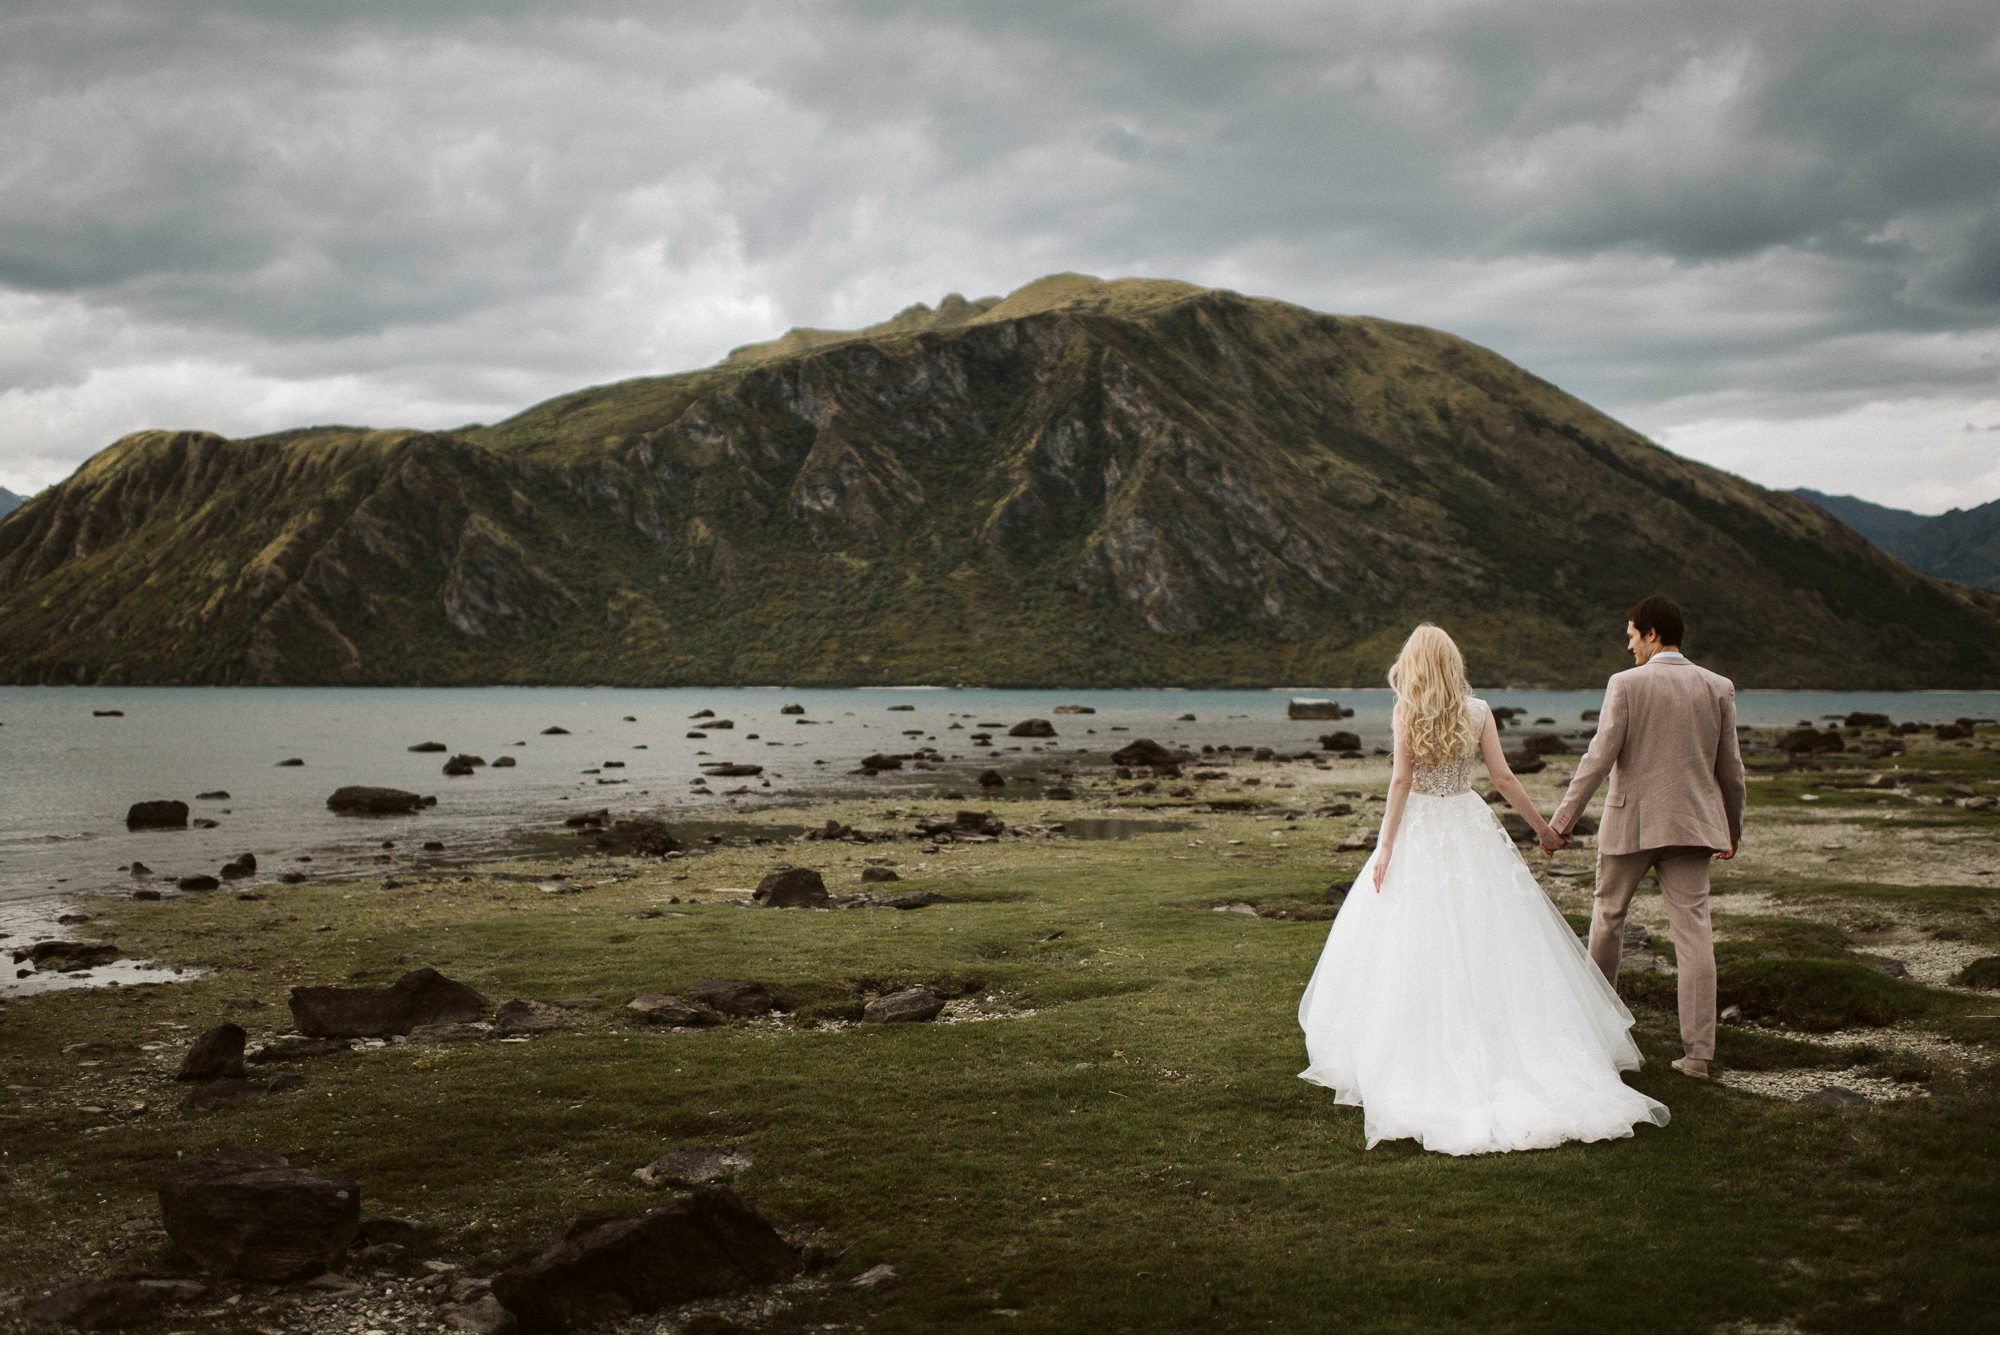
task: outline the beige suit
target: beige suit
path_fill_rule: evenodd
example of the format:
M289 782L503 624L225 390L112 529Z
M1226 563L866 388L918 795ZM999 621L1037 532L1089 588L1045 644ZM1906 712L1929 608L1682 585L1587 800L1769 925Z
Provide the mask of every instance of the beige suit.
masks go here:
M1713 939L1708 906L1708 866L1712 853L1733 850L1741 836L1744 795L1743 767L1736 734L1733 684L1673 652L1661 652L1642 665L1613 676L1608 683L1595 736L1550 823L1566 835L1608 774L1609 788L1599 833L1596 890L1589 940L1591 958L1615 986L1625 917L1635 891L1648 870L1657 871L1676 951L1680 1026L1688 1058L1713 1059L1716 1023Z

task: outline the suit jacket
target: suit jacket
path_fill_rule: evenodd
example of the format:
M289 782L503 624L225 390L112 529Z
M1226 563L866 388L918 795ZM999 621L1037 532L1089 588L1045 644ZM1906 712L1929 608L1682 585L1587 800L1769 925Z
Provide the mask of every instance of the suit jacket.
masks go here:
M1659 657L1613 676L1608 683L1596 732L1551 823L1566 834L1608 773L1609 787L1597 842L1600 853L1635 853L1668 846L1701 846L1717 851L1732 850L1741 836L1744 798L1744 773L1736 731L1734 689L1732 682L1690 661Z

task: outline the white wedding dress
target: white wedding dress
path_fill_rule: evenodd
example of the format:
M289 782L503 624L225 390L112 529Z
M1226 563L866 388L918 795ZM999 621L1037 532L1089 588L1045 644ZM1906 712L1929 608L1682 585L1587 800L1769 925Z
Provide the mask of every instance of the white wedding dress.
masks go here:
M1509 1151L1632 1136L1637 1122L1668 1123L1668 1107L1624 1085L1618 1074L1643 1062L1629 1032L1634 1019L1529 871L1504 828L1472 784L1487 704L1472 699L1475 754L1456 764L1417 767L1383 888L1375 890L1372 853L1344 900L1298 1010L1310 1064L1299 1076L1333 1090L1338 1103L1363 1107L1365 1144L1407 1137L1434 1151L1457 1154Z

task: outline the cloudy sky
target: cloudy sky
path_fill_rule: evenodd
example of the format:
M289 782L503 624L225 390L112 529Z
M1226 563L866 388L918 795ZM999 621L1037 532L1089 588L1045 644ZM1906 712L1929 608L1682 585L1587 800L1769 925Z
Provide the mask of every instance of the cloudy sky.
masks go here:
M1000 294L1050 271L1163 276L1446 328L1488 345L1678 451L1779 488L1803 484L1928 512L2000 498L2000 32L1992 0L1510 0L815 3L210 3L5 0L0 33L0 487L40 489L127 430L198 426L236 435L324 421L433 427L496 419L551 394L624 376L697 367L795 324L857 326L945 293Z

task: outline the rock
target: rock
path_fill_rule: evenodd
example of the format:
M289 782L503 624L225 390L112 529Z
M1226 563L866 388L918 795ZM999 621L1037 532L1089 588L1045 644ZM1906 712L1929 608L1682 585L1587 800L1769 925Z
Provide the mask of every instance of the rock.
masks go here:
M713 719L697 723L697 729L706 730L717 730L734 729L736 723L731 719Z
M593 830L608 827L610 820L610 813L607 807L571 815L565 819L564 824L566 828L582 830Z
M1071 788L1058 784L1045 789L1043 795L1045 799L1054 800L1070 800L1075 799L1075 793Z
M705 765L700 771L706 776L759 776L765 771L761 766L753 764L727 763Z
M850 1280L850 1286L866 1290L877 1287L893 1279L897 1272L893 1264L882 1263L873 1266Z
M1074 715L1094 715L1096 710L1093 706L1075 704L1067 704L1054 707L1053 712L1057 714Z
M809 868L793 867L768 873L756 886L753 896L754 902L765 907L828 907L831 901L820 873Z
M247 1055L247 1062L255 1064L299 1061L347 1051L349 1046L345 1039L328 1039L305 1037L284 1037L263 1046Z
M1159 768L1177 766L1191 757L1186 752L1170 750L1147 738L1139 738L1111 754L1112 763L1122 766Z
M221 868L221 878L226 881L243 879L256 875L258 864L254 854L246 852L230 862L225 863Z
M1287 719L1338 719L1354 716L1354 711L1345 708L1335 700L1315 698L1292 698L1287 705Z
M952 825L953 831L961 833L974 833L997 837L1006 831L1004 823L997 815L990 812L973 810L960 810L955 813Z
M443 765L442 773L447 776L471 776L477 766L483 766L484 760L478 756L465 754L457 754L448 759Z
M1961 809L1984 812L1991 811L2000 806L2000 797L1988 795L1976 795L1956 799L1956 805Z
M1964 738L1970 734L1970 728L1966 725L1955 723L1938 724L1934 729L1935 737L1939 740L1953 740Z
M1547 766L1543 760L1532 754L1519 750L1506 754L1506 762L1510 770L1519 775L1529 775L1541 772Z
M1354 732L1341 731L1319 736L1318 740L1322 748L1330 752L1359 752L1362 747L1360 737Z
M307 1037L344 1039L404 1035L417 1025L476 1021L482 1018L488 1003L478 992L427 967L404 974L386 989L349 989L333 987L298 987L291 989L289 1005L297 1030Z
M1620 971L1650 971L1656 968L1657 960L1653 950L1650 934L1644 926L1628 921L1622 929L1619 967Z
M177 1081L206 1081L218 1078L241 1078L244 1074L244 1053L246 1034L242 1027L233 1023L222 1023L203 1033L188 1050L174 1076Z
M177 888L185 892L207 892L219 889L221 883L216 877L202 874L178 877Z
M1885 714L1857 711L1852 711L1844 718L1844 725L1849 728L1867 728L1890 729L1894 724L1889 716Z
M232 800L231 793L226 790L213 790L196 793L196 800Z
M1018 722L1005 732L1010 736L1032 738L1053 738L1058 734L1048 720L1040 718L1029 718Z
M805 710L802 705L795 703L789 703L782 706L780 710L781 715L790 715L801 716L805 714Z
M1566 741L1561 736L1548 733L1529 734L1522 743L1521 752L1527 755L1565 755L1572 752Z
M136 879L153 875L153 871L142 862L136 861L129 866L131 876Z
M569 731L559 725L551 725L539 733L545 736L570 735Z
M132 831L157 828L186 828L188 823L189 807L185 802L169 800L137 802L128 808L126 827Z
M493 1021L496 1032L508 1034L533 1034L561 1029L562 1024L558 1019L536 1011L533 1004L523 999L509 999L494 1010Z
M1779 738L1776 746L1779 751L1789 754L1815 754L1821 752L1842 752L1845 748L1845 741L1837 732L1816 730L1810 727L1803 727L1788 732Z
M274 766L285 767L295 767L304 766L304 760L300 758L294 757L278 761Z
M1510 838L1517 845L1524 845L1535 842L1537 838L1535 831L1516 813L1509 811L1501 814L1499 818Z
M281 883L291 885L305 883L309 878L305 872L291 871L281 874L280 879Z
M556 1242L531 1259L504 1270L493 1279L492 1295L518 1318L520 1330L531 1332L561 1332L585 1327L609 1317L645 1312L793 1278L804 1269L800 1256L754 1209L722 1183L634 1215L600 1214L578 1219Z
M981 787L992 789L1005 787L1006 783L1005 777L996 770L990 768L983 771L977 780Z
M86 970L109 963L118 957L119 949L113 944L47 939L14 949L11 954L16 964L31 960L39 972Z
M92 711L93 717L106 718L121 718L125 715L122 710L114 709Z
M689 1189L728 1178L750 1168L750 1157L734 1150L711 1146L696 1146L676 1150L657 1158L634 1172L634 1178L650 1188L670 1187Z
M914 705L906 704L898 704L896 705L888 705L885 710L892 711L915 711Z
M704 1003L726 1016L738 1018L761 1017L772 1010L773 1000L765 986L753 981L733 979L710 979L698 983L683 991L682 998Z
M517 766L517 762L513 756L503 755L493 760L491 766L495 768L512 768Z
M1800 1099L1802 1104L1826 1105L1844 1109L1866 1106L1868 1102L1866 1097L1851 1089L1839 1086L1826 1086Z
M47 1297L29 1306L26 1315L37 1322L66 1326L87 1333L132 1329L150 1323L162 1308L176 1302L193 1300L207 1293L206 1285L187 1280L126 1280L80 1279L61 1284Z
M1579 817L1573 824L1570 832L1572 837L1592 837L1598 834L1599 826L1597 817L1586 814Z
M1978 989L1989 989L2000 988L2000 956L1984 956L1973 961L1952 977L1951 982L1956 985Z
M342 786L326 799L327 808L337 813L368 814L409 814L436 802L434 798L396 789L364 786Z
M409 751L417 753L443 753L447 751L447 746L440 742L428 740L408 746Z
M906 756L881 754L872 754L862 759L861 768L867 772L892 771L901 769Z
M884 866L867 866L862 870L860 878L863 883L872 883L896 881L901 879L898 873L891 868Z
M1598 721L1600 716L1600 711L1597 709L1588 709L1583 711L1579 715L1579 719L1586 723L1593 723Z
M649 1024L677 1027L699 1027L717 1025L723 1019L721 1015L704 1004L692 1003L678 997L662 994L641 994L626 1005L629 1010L636 1012Z
M139 889L132 892L131 899L135 901L148 902L162 901L163 897L160 891L149 889Z
M467 1334L509 1334L518 1327L517 1317L489 1292L474 1301L453 1309L446 1313L446 1321L454 1329Z
M291 1166L282 1155L236 1145L224 1145L168 1172L158 1184L163 1223L176 1249L211 1275L275 1282L341 1268L360 1226L360 1190L354 1182Z
M920 985L879 996L867 1002L863 1012L863 1022L879 1024L928 1021L936 1019L947 1001L933 989Z

